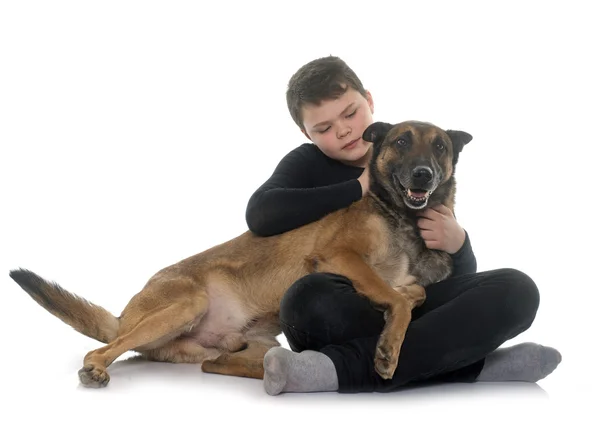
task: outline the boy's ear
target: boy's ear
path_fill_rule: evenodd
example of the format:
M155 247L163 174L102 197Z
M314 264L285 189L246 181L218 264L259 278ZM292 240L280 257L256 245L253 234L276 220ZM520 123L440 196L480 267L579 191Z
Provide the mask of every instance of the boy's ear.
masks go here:
M382 122L375 122L368 126L361 137L366 141L376 144L380 143L385 137L389 131L394 126L388 123Z

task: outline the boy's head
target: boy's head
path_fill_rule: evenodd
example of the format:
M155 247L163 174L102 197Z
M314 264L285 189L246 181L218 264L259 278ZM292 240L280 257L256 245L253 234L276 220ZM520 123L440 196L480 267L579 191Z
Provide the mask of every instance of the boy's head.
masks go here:
M374 110L372 96L363 86L361 81L350 67L338 57L328 56L311 61L300 68L290 79L286 95L289 111L294 121L305 135L312 141L329 157L354 165L365 166L372 143L362 141L362 134L373 121L372 114Z

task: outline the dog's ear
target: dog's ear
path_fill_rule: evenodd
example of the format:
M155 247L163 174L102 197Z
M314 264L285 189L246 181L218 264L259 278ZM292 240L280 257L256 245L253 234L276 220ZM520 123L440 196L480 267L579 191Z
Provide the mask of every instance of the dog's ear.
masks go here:
M361 137L366 141L376 144L380 143L385 137L389 131L393 126L392 124L381 122L375 122L368 126Z
M454 154L457 155L462 151L463 147L471 141L473 137L468 133L463 131L451 130L447 130L446 132L452 141Z

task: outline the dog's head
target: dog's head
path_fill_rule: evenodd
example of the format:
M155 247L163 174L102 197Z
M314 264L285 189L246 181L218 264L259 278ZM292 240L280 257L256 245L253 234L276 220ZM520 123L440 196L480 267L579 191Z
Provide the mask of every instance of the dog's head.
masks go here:
M387 195L395 199L402 198L402 202L411 209L424 209L430 202L444 203L447 196L453 194L455 168L459 154L464 146L471 141L472 136L466 132L453 130L443 130L431 124L414 121L409 121L393 125L388 123L378 122L371 124L363 134L363 139L374 144L373 154L370 169L371 176Z

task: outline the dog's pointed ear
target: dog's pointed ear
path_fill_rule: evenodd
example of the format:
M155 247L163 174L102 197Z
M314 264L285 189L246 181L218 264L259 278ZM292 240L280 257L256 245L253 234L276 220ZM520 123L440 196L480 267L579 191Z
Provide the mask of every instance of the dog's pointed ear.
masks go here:
M380 143L385 137L389 131L394 125L388 123L382 122L375 122L368 126L361 137L366 141L376 144Z
M456 156L462 151L463 147L471 141L473 137L468 133L463 131L451 130L446 130L446 132L450 138L453 144L453 149Z

